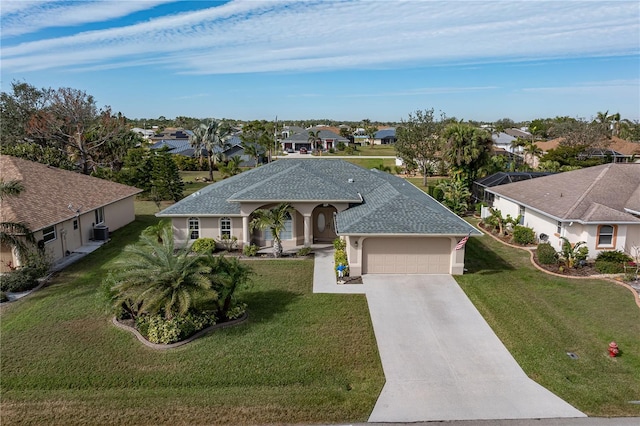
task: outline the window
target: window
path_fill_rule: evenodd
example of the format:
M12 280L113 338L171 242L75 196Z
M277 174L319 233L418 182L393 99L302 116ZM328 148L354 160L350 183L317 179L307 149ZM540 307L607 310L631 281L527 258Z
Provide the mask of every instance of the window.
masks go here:
M558 221L557 222L557 226L556 233L560 235L562 235L562 222Z
M195 240L199 238L199 219L193 217L188 219L188 223L189 235L190 240Z
M104 222L104 208L102 207L95 210L95 224L99 224Z
M56 237L55 226L49 226L51 227L44 228L43 231L43 240L44 242L48 242L56 239Z
M615 239L616 233L616 227L609 225L600 225L598 229L597 244L598 247L613 247Z
M231 219L227 217L224 217L220 219L220 227L221 237L231 237Z
M76 218L73 222L73 229L76 230L78 229L78 221Z
M523 206L519 206L519 223L520 225L524 225L525 213L525 207Z

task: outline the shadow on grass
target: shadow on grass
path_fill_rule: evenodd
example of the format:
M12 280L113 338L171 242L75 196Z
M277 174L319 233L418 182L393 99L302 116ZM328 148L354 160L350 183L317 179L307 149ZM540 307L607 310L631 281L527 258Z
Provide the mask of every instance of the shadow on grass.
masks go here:
M466 273L473 274L481 274L485 275L498 273L507 270L514 270L513 266L499 255L486 244L482 239L491 237L483 237L470 239L466 245L465 261Z
M295 302L301 295L290 291L280 290L270 290L266 291L245 293L240 298L243 302L247 303L250 316L250 322L262 322L271 320L277 314L286 311L287 306Z

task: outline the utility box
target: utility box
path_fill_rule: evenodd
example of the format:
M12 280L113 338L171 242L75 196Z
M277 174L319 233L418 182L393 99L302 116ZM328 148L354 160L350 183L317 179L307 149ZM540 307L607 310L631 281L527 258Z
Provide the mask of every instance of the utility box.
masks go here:
M109 240L109 229L107 226L103 225L98 225L94 227L94 240L105 241Z

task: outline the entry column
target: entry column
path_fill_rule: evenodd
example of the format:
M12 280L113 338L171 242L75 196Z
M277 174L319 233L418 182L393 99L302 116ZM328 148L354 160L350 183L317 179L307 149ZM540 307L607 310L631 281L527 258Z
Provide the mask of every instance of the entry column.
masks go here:
M243 242L243 246L245 245L249 245L251 244L249 230L249 216L242 216L243 230L243 236L242 238Z
M308 246L307 247L311 246L313 242L311 218L311 214L305 214L303 215L304 219L304 246Z

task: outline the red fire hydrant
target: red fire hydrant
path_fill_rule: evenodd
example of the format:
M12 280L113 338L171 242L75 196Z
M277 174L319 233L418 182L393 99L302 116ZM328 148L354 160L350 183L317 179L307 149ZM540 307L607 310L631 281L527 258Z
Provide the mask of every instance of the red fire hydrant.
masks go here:
M615 357L618 355L619 351L619 349L617 343L614 341L612 341L609 345L608 349L610 358L611 357Z

